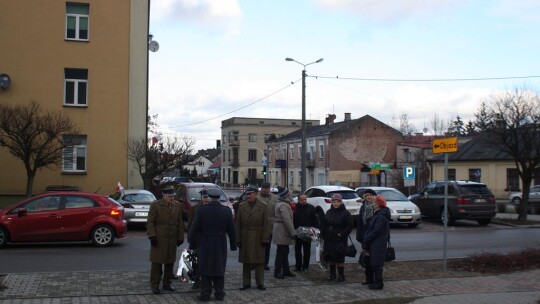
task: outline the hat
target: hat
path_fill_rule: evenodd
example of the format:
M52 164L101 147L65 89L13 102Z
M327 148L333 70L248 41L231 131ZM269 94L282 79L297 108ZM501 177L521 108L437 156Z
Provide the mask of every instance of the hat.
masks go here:
M278 194L278 199L282 200L288 196L290 191L289 190L288 188L280 187L278 185L278 191L277 196Z
M254 187L251 187L251 186L247 188L245 192L246 192L246 194L252 193L256 193L259 192L258 188Z
M203 196L208 196L208 190L207 188L203 188L200 192L199 190L200 195Z
M161 189L162 194L174 195L175 194L175 190L173 186L172 185L168 185Z
M221 195L221 191L219 189L215 188L211 188L207 190L208 196L212 198L219 198Z
M272 185L268 182L264 182L261 184L261 188L269 187Z
M333 194L331 199L332 201L337 200L342 201L342 197L341 194L337 193L336 193L334 194Z
M387 205L386 199L382 196L381 195L377 195L375 199L375 200L379 205L381 207L386 207Z
M375 196L377 195L375 191L371 189L366 189L363 194L363 195L367 194L371 194Z

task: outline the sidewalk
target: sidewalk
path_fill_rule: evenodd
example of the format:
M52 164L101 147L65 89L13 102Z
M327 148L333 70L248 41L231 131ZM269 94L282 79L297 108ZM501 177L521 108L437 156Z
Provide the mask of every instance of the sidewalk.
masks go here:
M411 298L411 304L452 304L457 303L480 304L514 303L519 304L540 304L540 269L497 275L438 279L386 281L384 289L375 291L356 283L341 283L315 284L300 274L293 278L278 280L266 272L266 291L260 291L253 288L246 291L237 290L241 285L241 267L226 270L226 295L224 303L351 303L368 299ZM66 272L9 274L0 278L8 288L0 292L0 304L86 303L197 303L196 297L198 293L191 290L189 285L178 281L173 282L176 292L163 292L155 296L150 291L147 272L107 272Z

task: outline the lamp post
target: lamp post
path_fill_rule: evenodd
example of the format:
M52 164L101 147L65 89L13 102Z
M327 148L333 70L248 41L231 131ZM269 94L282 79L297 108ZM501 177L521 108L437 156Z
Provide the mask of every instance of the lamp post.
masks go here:
M302 75L302 120L301 124L302 132L302 138L301 161L301 192L306 190L306 147L306 101L305 103L306 96L305 92L306 84L305 86L306 70L306 66L313 64L323 62L323 57L313 62L306 64L297 61L292 58L288 57L284 59L287 61L292 61L297 63L303 66Z

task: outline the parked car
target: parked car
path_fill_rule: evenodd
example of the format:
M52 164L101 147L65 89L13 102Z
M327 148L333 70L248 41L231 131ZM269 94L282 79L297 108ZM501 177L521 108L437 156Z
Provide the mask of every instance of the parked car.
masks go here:
M176 194L175 196L176 200L184 203L185 219L187 222L187 215L191 207L195 205L200 203L201 199L200 191L204 188L208 189L213 188L218 188L221 192L220 201L222 205L229 207L234 214L233 206L231 202L229 202L227 197L221 188L217 185L212 183L196 182L179 182L175 187Z
M536 185L530 188L528 203L528 208L530 213L535 213L540 214L540 185ZM521 201L523 196L522 192L511 192L509 195L509 202L513 204L514 206L518 206L519 205Z
M27 199L4 209L0 210L0 247L4 247L8 243L41 242L91 241L95 246L102 247L111 245L116 238L126 237L126 222L124 218L124 208L113 199L100 194L77 192L48 192Z
M496 213L496 204L495 197L485 184L477 182L465 181L448 181L448 197L447 201L448 209L448 225L453 225L456 220L465 219L469 219L476 220L481 225L485 225L489 224ZM409 199L419 207L423 216L430 217L439 217L444 224L444 191L445 181L434 181L429 184L417 194L410 196Z
M151 192L146 190L128 189L120 190L117 200L124 208L124 216L128 224L133 223L146 223L150 206L156 199L156 198Z
M359 187L354 190L362 199L365 190L370 189L374 190L379 195L383 196L387 202L387 206L390 210L391 216L390 224L405 224L411 227L417 227L421 222L421 213L419 208L413 203L402 193L395 188L385 187Z
M319 186L314 186L307 189L304 193L307 197L307 202L315 207L317 216L320 224L326 213L331 207L331 197L335 194L339 194L343 197L343 202L346 208L351 214L353 216L353 220L356 221L358 217L360 206L359 197L353 189L344 186L328 185L323 185ZM293 201L297 203L298 199L296 196Z

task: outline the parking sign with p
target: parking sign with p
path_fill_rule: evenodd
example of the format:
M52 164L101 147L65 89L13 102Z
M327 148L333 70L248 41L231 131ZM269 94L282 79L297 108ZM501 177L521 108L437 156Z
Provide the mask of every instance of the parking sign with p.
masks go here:
M415 170L414 166L404 166L403 169L403 178L406 179L415 179Z

